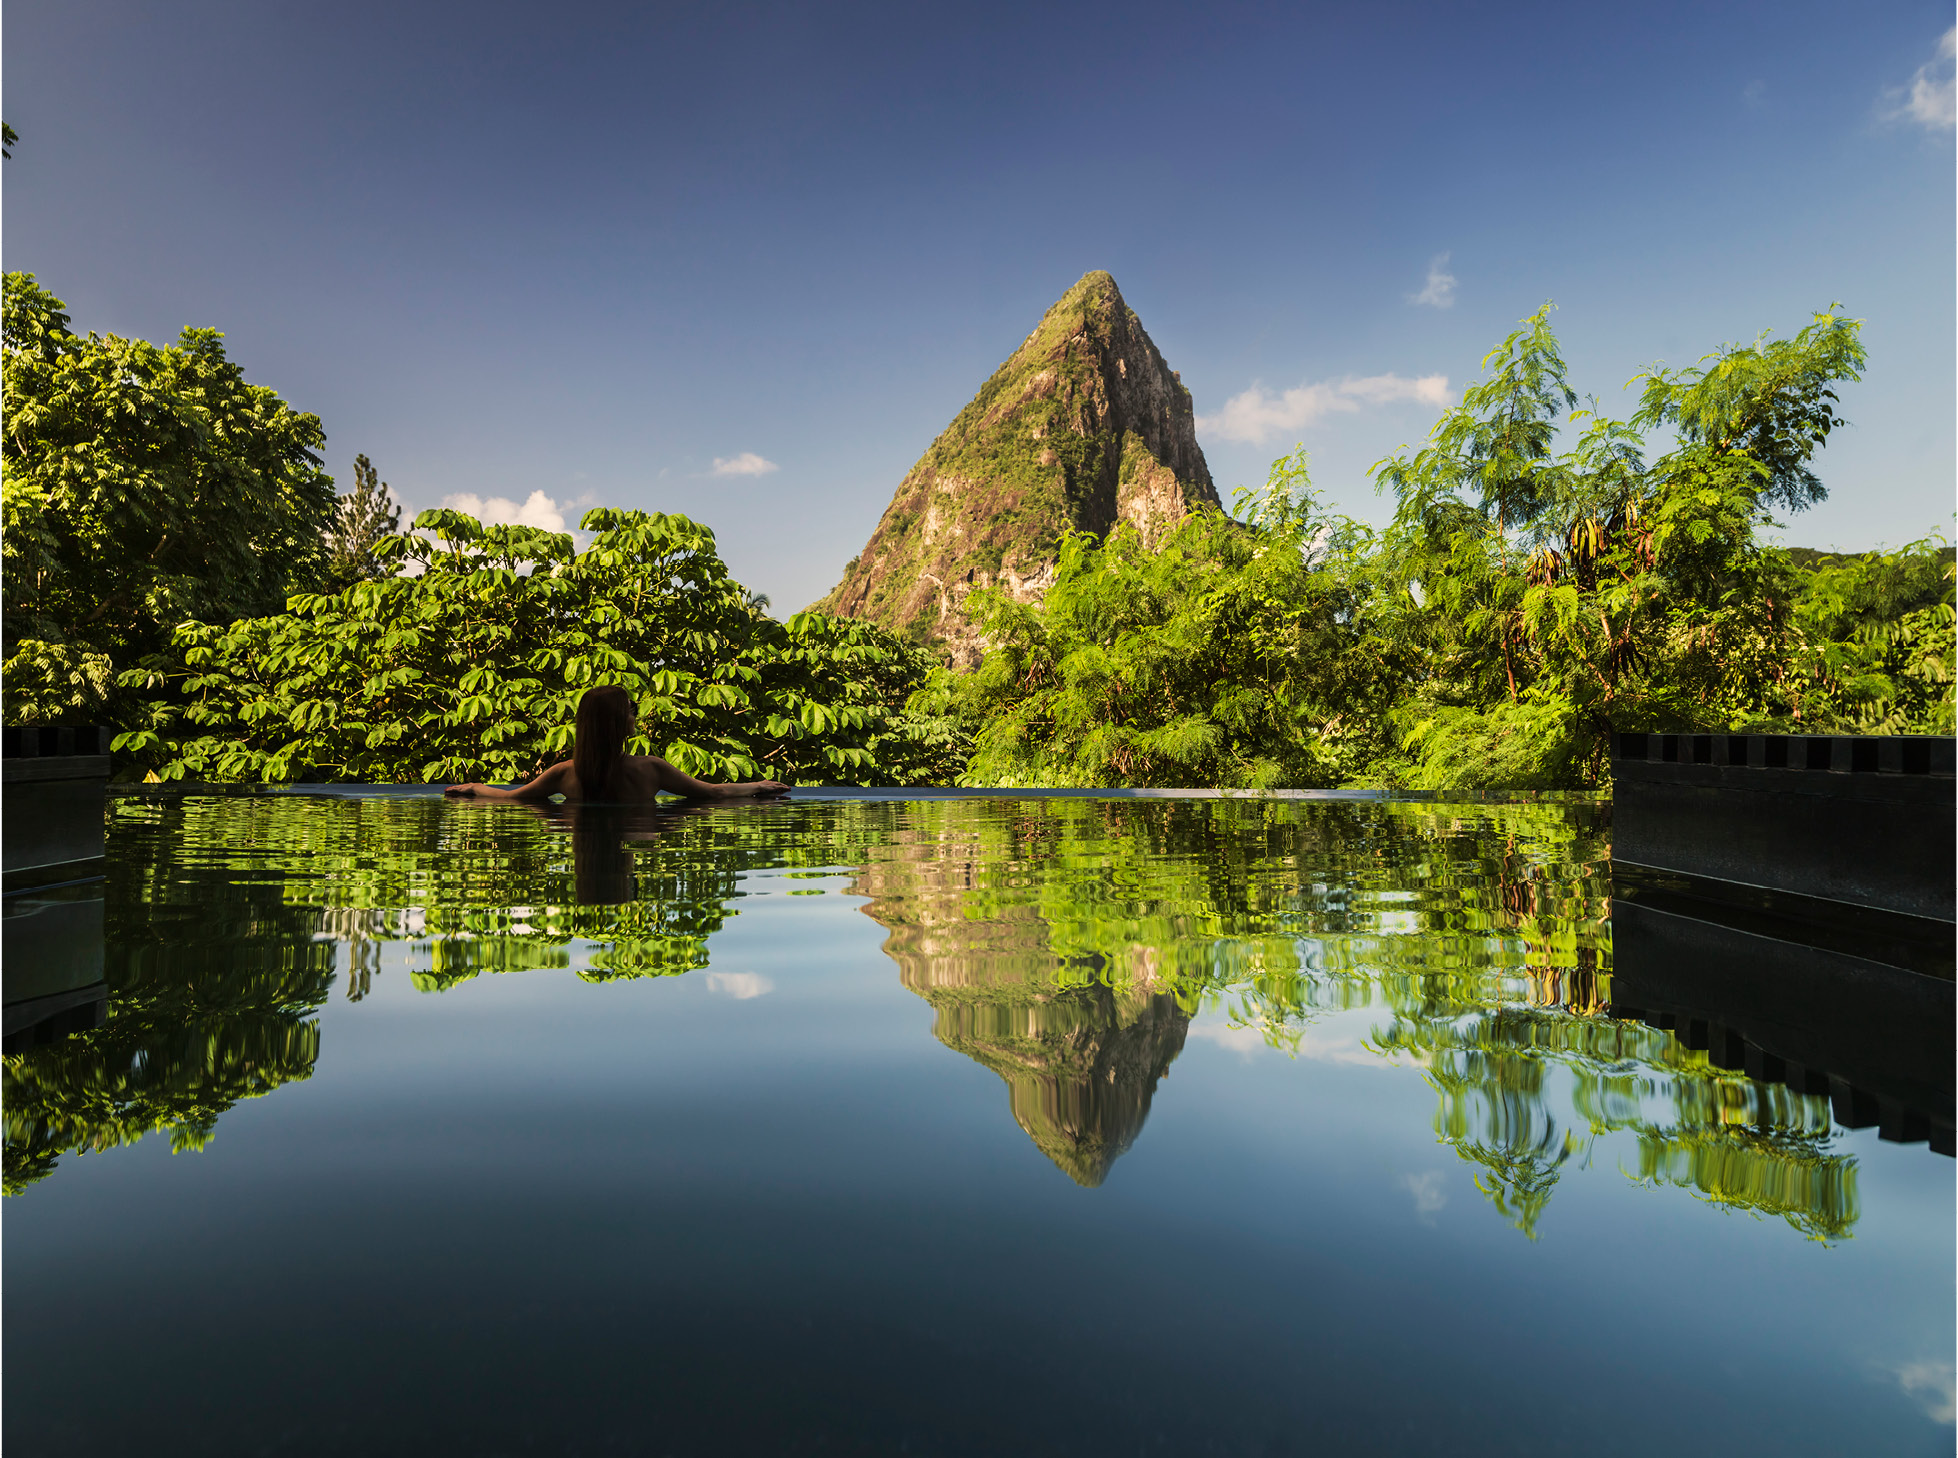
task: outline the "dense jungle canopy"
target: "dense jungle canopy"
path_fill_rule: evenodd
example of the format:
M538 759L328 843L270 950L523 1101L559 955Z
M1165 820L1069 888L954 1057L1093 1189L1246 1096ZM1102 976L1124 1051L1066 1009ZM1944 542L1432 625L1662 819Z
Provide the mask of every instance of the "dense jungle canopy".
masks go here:
M970 674L870 623L809 611L775 622L728 572L706 527L679 516L597 509L580 523L592 540L427 511L400 533L364 456L356 493L338 498L323 468L321 423L244 379L213 330L189 330L171 347L70 331L66 308L27 274L6 275L4 324L4 710L6 723L104 722L116 727L119 774L204 780L510 781L567 753L575 698L591 684L619 683L640 701L635 746L702 776L861 784L1580 787L1604 782L1610 729L1953 733L1953 553L1940 537L1856 556L1783 549L1769 539L1778 518L1824 498L1816 459L1841 419L1836 388L1865 367L1859 321L1828 311L1791 336L1722 347L1693 368L1642 376L1639 409L1624 422L1581 407L1544 307L1501 343L1420 449L1382 459L1372 473L1398 509L1382 530L1327 512L1311 491L1303 450L1276 463L1263 488L1239 493L1234 516L1199 509L1147 550L1131 526L1064 537L1053 586L1038 605L975 593L987 654Z

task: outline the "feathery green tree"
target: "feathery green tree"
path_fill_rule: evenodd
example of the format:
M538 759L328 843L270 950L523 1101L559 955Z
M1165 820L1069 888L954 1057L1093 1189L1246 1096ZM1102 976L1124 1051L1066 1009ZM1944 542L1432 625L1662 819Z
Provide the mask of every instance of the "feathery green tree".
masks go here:
M334 521L328 535L328 579L332 586L342 587L379 574L383 569L374 549L382 539L399 531L401 506L368 458L363 453L355 457L355 491L337 498Z
M1323 512L1312 495L1303 451L1275 463L1263 492L1239 492L1240 523L1215 512L1193 512L1152 548L1125 524L1104 541L1080 532L1064 538L1053 584L1040 605L1019 603L997 590L972 597L989 647L983 665L958 684L954 698L975 728L974 753L963 782L1015 786L1287 786L1336 784L1362 774L1386 746L1381 734L1403 668L1391 642L1355 629L1366 605L1353 593L1351 563L1365 554L1371 537L1362 527Z
M1583 409L1567 416L1578 437L1564 452L1553 449L1564 410L1575 403L1545 305L1483 361L1489 371L1436 426L1425 448L1378 462L1375 482L1398 496L1398 511L1374 570L1385 600L1396 604L1394 635L1418 647L1423 667L1396 713L1414 785L1523 787L1598 782L1604 774L1611 729L1739 728L1776 723L1799 710L1789 672L1807 648L1794 614L1802 577L1787 554L1758 540L1776 507L1800 511L1826 494L1810 462L1837 425L1835 383L1857 377L1865 358L1857 321L1826 311L1793 337L1725 347L1687 371L1647 373L1639 410L1624 424ZM1677 434L1675 447L1648 463L1645 433L1664 426Z

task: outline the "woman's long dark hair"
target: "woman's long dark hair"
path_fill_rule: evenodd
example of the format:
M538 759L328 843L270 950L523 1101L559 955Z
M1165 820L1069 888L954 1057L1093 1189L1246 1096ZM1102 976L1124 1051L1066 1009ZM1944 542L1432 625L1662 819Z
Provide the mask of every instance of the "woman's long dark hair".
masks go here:
M624 689L616 686L600 686L587 690L578 705L573 753L573 768L584 800L604 800L622 787L625 744L635 728L637 715L633 701Z

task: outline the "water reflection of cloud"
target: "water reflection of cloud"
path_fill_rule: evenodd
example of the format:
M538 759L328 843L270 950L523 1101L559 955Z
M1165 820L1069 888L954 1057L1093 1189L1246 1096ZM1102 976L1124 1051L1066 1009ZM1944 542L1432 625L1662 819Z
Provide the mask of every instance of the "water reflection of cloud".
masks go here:
M1928 1359L1906 1364L1896 1370L1897 1380L1905 1392L1920 1403L1929 1417L1935 1422L1951 1424L1958 1415L1958 1393L1954 1393L1954 1364L1948 1361Z
M1357 1037L1333 1037L1308 1031L1300 1039L1297 1049L1299 1056L1316 1061L1371 1068L1383 1068L1393 1066L1394 1060L1366 1047Z
M1416 1217L1425 1224L1434 1225L1434 1215L1447 1204L1448 1195L1441 1187L1442 1177L1440 1173L1431 1171L1419 1175L1407 1174L1400 1176L1398 1183L1414 1197Z
M706 977L707 986L711 992L738 1000L748 1000L762 996L775 989L771 979L751 972L728 973L724 972L709 972Z
M1206 1020L1192 1025L1188 1036L1208 1041L1235 1053L1247 1061L1259 1052L1267 1050L1312 1061L1373 1068L1389 1066L1395 1061L1367 1048L1358 1037L1332 1035L1317 1030L1279 1027L1276 1031L1278 1041L1274 1042L1265 1025L1258 1023L1233 1024Z
M1192 1025L1188 1033L1188 1037L1209 1041L1238 1054L1246 1060L1269 1046L1263 1030L1255 1026L1226 1024L1217 1022L1202 1021Z

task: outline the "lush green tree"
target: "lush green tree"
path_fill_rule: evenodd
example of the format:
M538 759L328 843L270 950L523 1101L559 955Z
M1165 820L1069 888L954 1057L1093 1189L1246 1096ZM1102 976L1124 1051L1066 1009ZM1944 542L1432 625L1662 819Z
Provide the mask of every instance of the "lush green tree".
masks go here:
M1806 565L1794 615L1805 648L1788 670L1789 727L1849 728L1859 732L1954 734L1953 675L1955 653L1952 549L1940 541L1928 538L1891 553L1832 555Z
M270 389L249 384L213 329L187 329L172 346L71 331L65 306L25 273L6 274L0 383L6 423L0 450L0 546L4 551L4 711L8 723L123 717L130 707L115 694L115 674L166 648L172 628L189 618L217 624L280 611L293 588L316 586L325 564L323 533L333 518L335 496L318 454L324 438L318 418L292 410Z
M727 574L709 530L681 516L596 509L580 524L596 536L581 553L569 536L521 526L486 526L458 512L435 510L416 517L417 535L383 537L372 550L386 575L333 593L294 594L286 614L180 627L169 666L128 673L125 683L159 695L152 721L116 741L167 780L522 781L570 752L577 698L593 684L618 684L636 697L643 718L630 752L662 754L685 771L707 778L906 784L948 779L958 765L957 743L905 706L932 666L925 654L871 625L805 612L781 624L750 610L747 592Z
M1241 523L1214 512L1193 513L1153 548L1124 524L1105 541L1077 532L1063 539L1054 582L1041 604L1022 604L997 591L972 596L988 649L983 665L957 685L955 699L977 731L965 783L1007 785L1203 785L1260 787L1334 784L1360 774L1382 748L1379 734L1399 672L1392 645L1353 630L1356 603L1345 567L1368 545L1365 531L1316 508L1302 452L1276 463L1263 493L1240 493Z
M1436 426L1424 448L1380 461L1375 480L1398 495L1398 512L1371 572L1386 631L1418 648L1422 665L1396 711L1411 784L1515 786L1597 783L1604 776L1610 730L1765 727L1799 711L1791 673L1809 647L1796 616L1802 576L1789 557L1759 540L1776 507L1798 511L1826 494L1810 463L1836 425L1834 383L1856 378L1865 358L1857 321L1824 312L1792 338L1725 347L1689 370L1646 374L1639 412L1622 424L1574 405L1546 305L1485 359L1488 372ZM1648 462L1646 433L1664 427L1676 435L1674 447ZM1559 428L1576 430L1568 450L1554 450Z
M4 1189L11 1195L49 1174L64 1154L86 1154L134 1143L153 1132L164 1131L174 1152L201 1149L213 1139L220 1116L237 1102L310 1077L319 1055L320 1031L315 1015L332 990L337 948L318 936L319 913L286 903L280 881L248 876L209 862L186 864L174 851L195 837L198 809L176 803L112 803L111 817L132 834L117 838L127 853L108 892L104 934L109 1016L96 1028L7 1054L0 1075L5 1140Z
M1299 458L1278 463L1265 493L1240 504L1241 523L1199 513L1152 552L1131 534L1069 538L1043 605L975 594L990 647L984 666L950 692L977 733L967 783L1293 785L1370 782L1438 789L1564 787L1602 783L1612 729L1807 728L1950 733L1953 625L1950 563L1930 543L1814 571L1764 539L1778 512L1804 509L1825 496L1813 459L1840 424L1836 387L1864 366L1858 322L1829 311L1791 337L1724 347L1692 368L1641 375L1639 410L1623 423L1579 405L1545 306L1509 335L1422 447L1378 462L1375 479L1398 498L1394 523L1378 536L1315 510Z
M355 492L338 497L334 519L327 536L328 561L327 572L329 584L337 589L382 573L382 565L374 549L382 539L399 532L401 506L368 458L362 453L354 460Z

